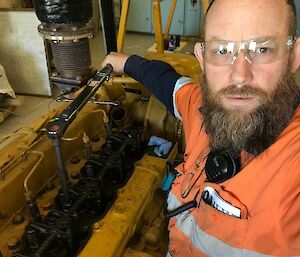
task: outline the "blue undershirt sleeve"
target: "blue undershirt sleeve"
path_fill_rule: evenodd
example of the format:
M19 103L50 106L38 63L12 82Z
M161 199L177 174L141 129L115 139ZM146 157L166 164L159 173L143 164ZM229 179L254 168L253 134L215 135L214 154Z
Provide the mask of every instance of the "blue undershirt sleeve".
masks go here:
M124 71L125 73L141 83L162 102L171 113L174 114L173 99L173 93L175 85L177 80L182 76L176 72L172 66L164 62L155 60L147 60L143 58L136 55L131 55L128 59L125 64Z

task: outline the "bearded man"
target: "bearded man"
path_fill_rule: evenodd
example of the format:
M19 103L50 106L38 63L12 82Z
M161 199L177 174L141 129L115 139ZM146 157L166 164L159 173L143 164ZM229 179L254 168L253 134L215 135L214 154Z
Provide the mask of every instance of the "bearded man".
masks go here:
M195 53L204 74L201 85L192 82L190 78L183 77L167 64L157 61L149 61L134 55L129 57L122 54L112 53L108 55L102 65L111 63L116 73L126 73L144 84L179 119L183 121L186 139L185 159L177 168L178 174L169 193L167 216L171 217L169 225L170 235L169 251L167 256L178 257L212 256L216 257L249 256L300 256L300 185L300 124L299 91L294 75L299 65L300 57L299 41L296 37L296 14L294 2L290 0L213 0L209 8L204 23L204 41L195 44Z

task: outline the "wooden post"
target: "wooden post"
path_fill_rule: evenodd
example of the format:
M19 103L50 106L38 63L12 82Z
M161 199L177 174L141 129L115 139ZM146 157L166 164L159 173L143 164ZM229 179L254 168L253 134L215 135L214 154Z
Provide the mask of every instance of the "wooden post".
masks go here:
M157 53L161 54L164 53L164 48L163 39L162 28L161 15L160 4L161 0L152 0L153 12L153 16L155 35L155 39L156 43Z
M164 35L164 39L167 39L169 34L171 24L173 19L175 8L176 8L177 0L172 0L172 1L169 14L166 26Z
M129 8L130 4L130 0L123 0L122 3L122 7L120 19L118 34L117 39L117 51L119 52L123 52L124 42L124 40L126 32L127 21Z

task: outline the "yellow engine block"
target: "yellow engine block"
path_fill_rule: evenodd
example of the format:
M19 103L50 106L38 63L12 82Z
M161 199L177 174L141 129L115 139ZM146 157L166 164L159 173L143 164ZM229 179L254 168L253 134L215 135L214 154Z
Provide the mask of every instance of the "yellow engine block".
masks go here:
M62 139L62 151L66 169L70 180L70 186L77 185L82 178L82 170L87 160L92 155L98 155L111 136L130 128L135 128L141 132L141 140L147 142L151 135L160 136L172 142L173 146L167 155L162 157L155 156L151 151L147 151L135 162L130 176L125 183L117 188L115 198L104 213L95 220L86 221L91 224L85 240L82 240L76 251L69 255L65 252L54 253L50 251L57 245L44 244L45 249L41 249L37 246L40 242L38 237L33 238L25 237L24 232L33 221L39 225L56 206L60 192L61 182L57 170L57 162L53 145L46 134L46 127L49 122L66 108L67 103L62 103L60 107L49 112L36 120L34 124L19 130L2 143L0 155L0 256L7 257L16 256L53 257L67 256L94 257L156 257L165 256L168 243L167 222L163 216L163 210L165 194L160 190L160 185L165 173L167 161L177 159L184 147L182 124L178 121L152 96L140 85L130 78L113 78L97 91L94 100L118 101L122 104L117 107L87 103L69 127ZM55 231L50 229L51 233L47 237L56 236L62 231ZM78 218L74 213L71 219L79 223ZM29 241L34 242L30 249L25 245ZM60 244L65 238L58 238L55 244ZM39 229L47 231L47 226L41 225ZM126 161L120 159L121 165L126 165ZM67 225L60 224L61 228L70 224L65 221ZM65 213L63 208L59 213ZM36 212L36 218L31 214ZM61 233L67 237L71 235ZM200 70L195 69L195 74Z

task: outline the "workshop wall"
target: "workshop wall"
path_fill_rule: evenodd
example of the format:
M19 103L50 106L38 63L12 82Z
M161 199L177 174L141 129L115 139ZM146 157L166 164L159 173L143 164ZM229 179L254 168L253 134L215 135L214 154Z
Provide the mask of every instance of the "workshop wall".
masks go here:
M1 63L4 67L9 81L16 93L26 94L43 95L47 96L51 95L47 66L43 40L39 35L37 29L39 22L33 10L15 11L0 11L0 49Z
M22 5L22 1L20 0L1 0L0 3L0 8L19 8L23 7Z
M187 36L198 36L200 31L200 22L202 14L201 1L197 0L198 1L177 1L175 10L172 22L170 29L170 34L175 34ZM128 16L127 29L129 31L149 33L154 33L153 19L152 14L152 5L151 1L131 0L130 5ZM166 0L161 2L161 9L162 23L163 29L165 28L169 14L171 4L172 0ZM143 12L140 11L142 8Z

